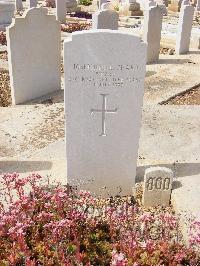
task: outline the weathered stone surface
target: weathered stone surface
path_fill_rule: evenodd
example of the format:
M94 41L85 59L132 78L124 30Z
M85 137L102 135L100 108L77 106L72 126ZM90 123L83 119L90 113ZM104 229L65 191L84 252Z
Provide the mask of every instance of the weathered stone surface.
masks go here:
M13 16L14 16L15 4L10 2L0 1L0 30L5 30L5 27L11 24Z
M163 17L162 10L157 6L155 7L151 7L148 9L144 11L144 21L143 40L148 43L147 54L147 63L150 63L155 62L159 59L160 45L161 36L162 22Z
M114 5L113 7L112 3L108 2L104 3L102 3L101 6L101 10L114 10Z
M76 33L72 34L72 41L65 40L64 47L65 83L65 110L67 119L66 130L66 140L68 176L69 183L78 185L83 189L88 189L102 195L131 194L135 182L136 164L141 118L141 109L143 94L146 58L146 44L142 43L139 37L132 35L109 30L99 30Z
M65 23L66 21L66 0L56 0L56 16L57 20L61 22L61 23Z
M126 1L122 1L122 3L119 9L119 14L123 16L142 16L143 14L143 13L140 9L140 4L134 0L124 0Z
M200 12L200 0L197 0L196 9L196 11Z
M23 5L22 0L15 0L15 7L17 11L19 11L23 10Z
M107 3L107 0L99 0L98 2L98 6L100 10L102 5L102 4Z
M188 52L189 50L190 40L192 28L193 19L194 11L194 7L187 1L182 3L180 14L179 16L178 29L176 41L176 45L175 50L177 54L183 54Z
M30 8L37 7L37 0L28 0L29 9Z
M23 15L25 16L16 19L7 30L9 68L11 85L12 103L17 104L21 103L40 97L44 95L60 89L61 85L61 78L60 67L61 59L60 42L61 38L60 27L60 23L56 20L55 16L47 15L47 9L43 8L32 8Z
M102 10L98 11L92 15L92 28L95 29L104 29L117 30L118 28L118 24L119 16L117 12L113 10Z
M146 168L144 179L144 186L142 202L145 207L151 207L159 205L163 205L168 206L170 202L172 186L173 178L173 174L172 170L169 169L164 167L152 167L147 169Z

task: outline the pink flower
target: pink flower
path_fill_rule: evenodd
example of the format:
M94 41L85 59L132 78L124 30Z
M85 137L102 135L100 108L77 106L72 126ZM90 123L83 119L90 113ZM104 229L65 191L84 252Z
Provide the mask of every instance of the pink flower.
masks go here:
M125 257L126 256L122 253L121 252L119 253L115 250L113 250L112 253L112 259L111 266L126 266L128 261L127 260Z

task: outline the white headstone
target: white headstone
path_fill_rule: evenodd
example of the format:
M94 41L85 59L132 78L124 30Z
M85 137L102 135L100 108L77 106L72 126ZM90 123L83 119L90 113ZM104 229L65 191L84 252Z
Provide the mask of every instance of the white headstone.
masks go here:
M175 50L177 54L183 54L188 52L189 50L190 40L192 28L193 19L194 11L194 7L187 1L183 1L182 3L179 17L178 28L177 36L176 41L176 46Z
M29 8L37 7L37 0L28 0Z
M149 7L154 7L158 4L153 0L149 0L147 3L147 7L146 5L147 9Z
M98 4L99 8L100 10L102 5L102 4L107 3L107 0L99 0Z
M57 20L61 22L61 23L65 23L66 21L66 0L56 0L56 16Z
M171 195L173 178L173 174L172 170L169 169L164 167L150 167L152 168L148 168L145 172L144 181L144 186L142 202L145 207L151 207L159 205L162 205L169 206Z
M168 12L167 13L167 8L165 4L165 1L163 0L157 0L157 4L161 9L164 16L167 16Z
M15 6L17 11L19 11L23 10L23 5L22 0L15 0Z
M6 27L11 24L12 20L13 16L14 18L15 4L11 2L0 1L0 30L5 30Z
M162 11L158 6L154 7L150 7L149 9L144 10L144 23L143 36L143 40L148 43L147 54L147 63L149 63L156 62L159 58L160 46L162 23L163 16Z
M196 9L196 11L200 12L200 0L197 0Z
M61 55L61 49L60 45L61 39L60 24L53 15L47 15L48 10L45 8L32 8L26 12L23 16L15 19L9 28L7 28L7 39L8 43L7 47L8 51L9 68L11 85L12 103L17 104L21 103L40 97L44 95L60 89L61 69L60 71Z
M113 7L112 3L108 2L104 3L101 5L101 10L114 10L114 5Z
M66 11L69 12L75 12L79 10L77 6L77 1L75 0L66 0Z
M141 122L141 111L143 98L146 57L146 44L141 42L139 37L133 35L111 30L92 30L72 34L72 40L65 40L64 45L65 93L65 108L67 120L66 125L66 141L68 177L69 184L76 185L82 183L81 188L90 190L100 194L108 195L107 193L114 195L119 193L124 194L131 194L135 181L138 146Z
M95 29L105 29L116 30L118 29L118 25L119 15L116 11L112 10L102 10L98 11L92 15L92 28Z

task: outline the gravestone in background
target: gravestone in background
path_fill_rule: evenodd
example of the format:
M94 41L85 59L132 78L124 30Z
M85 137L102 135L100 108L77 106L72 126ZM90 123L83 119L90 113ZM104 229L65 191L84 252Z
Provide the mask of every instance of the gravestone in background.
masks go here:
M82 8L78 7L77 2L76 0L66 0L66 11L68 12L72 12L81 11L81 9Z
M143 98L146 57L146 44L141 42L139 37L132 35L110 30L94 30L92 31L79 32L72 34L72 40L65 40L64 45L65 92L66 132L67 170L68 181L70 185L76 185L83 189L90 190L101 195L131 194L135 181L137 156L141 122L141 111Z
M92 15L92 28L95 29L104 29L117 30L118 28L118 24L119 16L117 12L113 10L102 10L98 11Z
M60 68L61 60L61 49L60 45L61 37L60 24L53 15L47 15L47 9L43 8L33 8L26 12L24 16L16 19L7 30L7 37L8 45L7 43L9 68L11 87L12 103L17 104L32 100L42 96L60 89L61 87L61 72Z
M4 31L8 25L9 26L12 22L12 18L14 17L15 5L15 4L11 2L1 1L0 2L0 28L1 32L2 30Z
M169 10L173 11L174 12L179 12L181 7L181 4L183 0L171 0L171 2L169 6Z
M178 26L178 30L176 40L176 45L175 50L177 54L183 54L188 52L189 50L190 41L191 35L192 27L194 12L194 6L191 5L189 0L184 0L182 3L181 9L180 12Z
M200 0L197 0L196 7L196 11L199 12L200 12Z
M104 2L106 3L102 3L100 9L103 10L110 10L114 11L114 5L110 2Z
M144 206L147 207L151 207L159 205L162 205L169 206L171 195L173 178L173 174L172 170L169 169L164 167L153 167L149 168L145 171L144 182L143 196L142 201Z
M125 16L142 16L143 14L142 10L140 8L140 3L135 0L123 0L121 1L120 14L121 14Z
M23 5L22 0L15 0L15 7L17 11L19 11L23 10Z
M147 63L152 63L158 61L159 58L160 46L161 35L162 25L163 16L161 8L157 6L153 7L149 7L148 9L144 10L144 20L143 39L145 43L146 41L148 45L147 50Z
M29 8L37 7L37 0L28 0L28 4Z
M57 20L61 22L61 23L65 23L66 21L66 0L56 0L56 16Z
M100 10L103 3L107 3L107 0L99 0L98 2L98 6Z

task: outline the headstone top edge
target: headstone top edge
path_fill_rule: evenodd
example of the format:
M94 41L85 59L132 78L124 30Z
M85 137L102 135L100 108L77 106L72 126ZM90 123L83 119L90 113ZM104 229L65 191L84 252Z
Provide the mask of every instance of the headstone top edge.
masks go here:
M154 173L158 172L163 171L169 174L173 175L173 171L169 168L165 167L155 166L154 167L150 167L145 170L145 175L150 174L148 173L156 172Z
M96 14L107 13L114 14L118 15L118 14L115 10L105 9L101 9L97 11Z
M57 21L59 25L60 23L56 19L55 15L48 14L48 8L42 7L33 7L25 11L23 15L20 17L13 18L12 23L7 28L7 30L9 30L13 28L15 28L15 27L18 23L22 22L27 18L33 14L33 12L36 12L47 16L50 17L54 18L56 22Z
M78 37L82 35L93 35L103 33L113 35L127 36L133 39L138 40L138 42L147 46L147 43L142 40L141 37L132 33L129 33L117 30L101 29L93 29L89 30L85 30L81 31L73 32L71 36L73 41L76 37ZM69 40L64 40L67 42L70 40L68 39Z
M37 12L40 12L45 14L48 15L48 8L44 7L31 7L33 8L29 8L28 11L27 9L21 18L24 18L30 15L31 13L36 12L37 9Z

